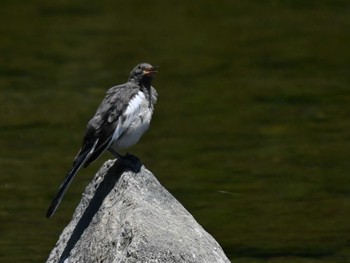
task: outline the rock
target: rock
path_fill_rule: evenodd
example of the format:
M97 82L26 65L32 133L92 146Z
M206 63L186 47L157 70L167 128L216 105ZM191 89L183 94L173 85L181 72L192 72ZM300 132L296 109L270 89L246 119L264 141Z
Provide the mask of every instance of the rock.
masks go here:
M138 173L130 172L121 162L109 160L103 165L93 180L87 187L69 225L65 228L56 245L49 255L47 262L60 262L71 263L75 262L134 263L138 262L161 263L173 262L202 263L230 262L215 239L200 226L191 215L158 181L152 173L143 166Z

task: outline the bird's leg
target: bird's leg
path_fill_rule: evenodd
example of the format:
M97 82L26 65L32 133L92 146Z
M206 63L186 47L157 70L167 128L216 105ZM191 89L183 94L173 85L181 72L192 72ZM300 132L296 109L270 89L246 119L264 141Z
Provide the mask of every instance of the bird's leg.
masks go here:
M119 159L123 159L124 157L118 153L118 152L111 148L109 148L109 150L115 157Z
M140 160L135 156L128 153L123 156L114 150L110 148L109 151L119 160L127 167L135 173L140 171L142 164Z

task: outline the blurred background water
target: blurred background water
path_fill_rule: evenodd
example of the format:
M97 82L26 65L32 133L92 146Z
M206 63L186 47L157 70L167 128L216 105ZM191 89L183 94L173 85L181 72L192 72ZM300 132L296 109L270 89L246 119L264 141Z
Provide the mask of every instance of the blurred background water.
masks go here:
M103 162L112 157L108 152L87 169L82 170L72 185L56 215L48 221L44 216L48 205L65 175L80 145L85 126L109 87L125 82L131 69L141 61L160 66L160 71L154 82L159 98L151 127L139 144L128 151L138 156L160 181L194 216L203 227L215 237L233 262L350 262L350 181L349 176L350 122L350 2L343 0L289 0L147 1L84 1L2 0L0 4L0 219L0 262L44 262L64 226L68 223L85 187Z

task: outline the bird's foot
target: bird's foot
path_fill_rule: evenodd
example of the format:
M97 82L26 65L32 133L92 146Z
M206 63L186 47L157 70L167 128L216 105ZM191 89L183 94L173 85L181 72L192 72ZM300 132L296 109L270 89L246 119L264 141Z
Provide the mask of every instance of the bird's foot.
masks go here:
M138 173L141 169L142 164L139 158L135 156L128 153L126 155L122 156L120 157L122 158L118 158L123 164L124 165L128 168L135 173Z
M128 153L127 152L124 156L119 154L119 153L112 149L109 149L110 151L121 163L123 165L135 173L139 172L141 169L142 164L139 158L135 156Z

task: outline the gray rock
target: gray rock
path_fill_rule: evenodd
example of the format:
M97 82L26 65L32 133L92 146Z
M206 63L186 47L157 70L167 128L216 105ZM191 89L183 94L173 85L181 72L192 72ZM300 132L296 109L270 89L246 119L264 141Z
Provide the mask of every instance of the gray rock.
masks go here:
M92 181L87 187L70 223L63 231L55 247L50 254L47 262L60 262L71 263L75 262L134 263L138 262L161 263L173 262L202 263L230 262L215 239L202 228L185 208L163 187L149 170L142 166L139 172L135 173L128 170L119 162L110 160L105 163Z

